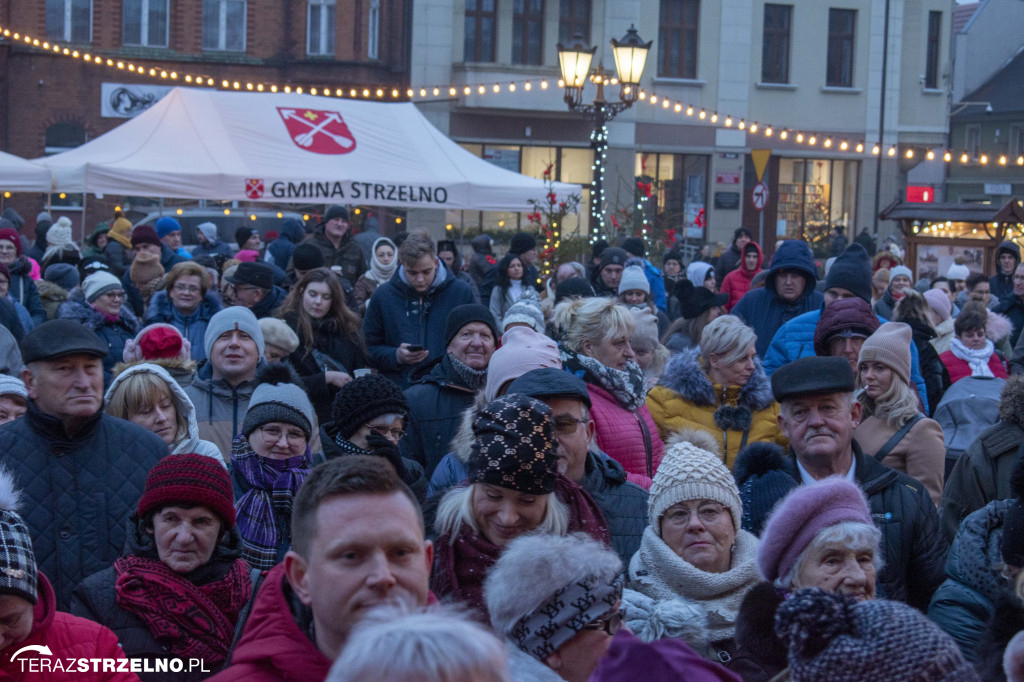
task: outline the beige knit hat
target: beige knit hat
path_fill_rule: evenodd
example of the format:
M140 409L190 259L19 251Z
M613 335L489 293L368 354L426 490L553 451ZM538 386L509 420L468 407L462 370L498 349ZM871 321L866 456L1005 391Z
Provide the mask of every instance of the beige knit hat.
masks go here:
M275 318L261 318L258 322L260 328L263 334L265 345L272 345L282 349L290 353L294 352L299 346L299 339L296 333L283 320Z
M910 345L912 341L912 330L907 324L898 322L885 322L871 336L864 341L857 362L872 361L881 363L891 368L906 384L910 385L911 362Z
M659 520L667 509L680 502L690 500L712 500L720 503L728 508L733 518L734 528L738 531L742 526L742 504L737 486L732 475L719 456L688 441L682 441L668 448L655 476L649 494L648 507L649 523L660 535Z

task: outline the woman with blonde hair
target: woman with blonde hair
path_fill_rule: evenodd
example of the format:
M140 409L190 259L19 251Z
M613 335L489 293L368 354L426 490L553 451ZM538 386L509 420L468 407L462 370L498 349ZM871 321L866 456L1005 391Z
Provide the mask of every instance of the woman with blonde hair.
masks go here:
M596 427L595 440L598 447L624 467L630 480L648 489L662 457L665 448L646 403L647 387L643 371L638 364L630 341L636 328L630 311L612 299L595 298L565 300L555 308L553 322L563 333L560 352L563 367L586 382L592 404L591 418Z
M910 355L911 327L901 322L886 322L865 341L859 353L857 378L859 387L858 400L863 408L862 421L854 432L854 438L867 456L873 456L888 467L903 472L916 479L926 487L934 503L938 505L942 493L945 464L945 447L942 430L938 423L918 412L919 396L910 382L911 359Z

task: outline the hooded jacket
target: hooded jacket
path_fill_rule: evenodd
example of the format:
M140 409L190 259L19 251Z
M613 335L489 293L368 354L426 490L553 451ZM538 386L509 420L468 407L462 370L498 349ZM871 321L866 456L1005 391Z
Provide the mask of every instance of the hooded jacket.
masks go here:
M44 279L42 279L36 282L37 289L48 320L56 319L59 308L67 299L68 295L68 291L56 284Z
M115 390L127 377L148 372L157 376L165 383L174 400L176 412L180 415L184 412L187 416L187 431L183 438L170 446L170 454L196 453L212 457L222 464L226 466L225 459L220 450L212 442L200 439L197 419L192 401L181 386L171 376L164 368L154 364L144 363L126 367L112 382L105 395L107 401Z
M1001 548L1002 528L1007 510L1015 504L1015 500L997 500L974 512L965 519L952 542L946 562L946 579L935 593L928 608L927 616L954 638L968 660L976 661L977 647L1000 593L1007 587L1007 582L994 567L1002 563Z
M201 364L193 381L184 391L194 405L199 437L213 443L226 459L230 458L233 439L240 431L252 394L259 382L256 378L244 382L233 388L223 379L213 379L212 366L207 359Z
M45 658L34 647L47 647L54 658L66 659L125 659L126 657L119 644L117 636L107 628L89 620L64 612L58 611L53 587L43 573L38 572L37 601L33 610L33 625L26 639L16 645L9 646L0 657L0 678L7 680L34 680L43 679L52 682L91 680L97 682L130 682L139 678L132 672L102 672L102 666L93 674L84 674L72 666L65 670L53 670L43 673L31 673L30 670L40 671L38 664L32 667L23 661ZM11 654L21 650L16 659L11 660Z
M114 322L87 302L83 291L79 286L68 293L68 299L58 308L58 318L76 321L97 334L108 346L109 352L103 359L104 385L108 386L112 378L112 367L122 359L125 345L128 340L134 338L139 329L139 322L130 307L126 305L121 306L118 319Z
M816 291L817 271L811 251L805 243L795 240L787 240L780 245L772 260L764 287L750 291L734 306L730 313L739 317L754 330L757 336L755 347L759 356L764 358L772 338L782 325L800 315L820 308L824 298L821 292ZM802 294L793 302L784 301L776 292L775 284L778 273L784 269L796 270L804 276L806 283Z
M325 224L320 224L312 234L305 241L317 247L324 256L324 267L330 268L336 265L341 268L341 275L351 283L355 283L366 270L367 266L362 249L354 240L350 231L345 233L337 248L325 234ZM294 275L294 265L288 261L287 270L289 276Z
M289 585L282 562L268 572L258 592L240 638L231 657L232 665L210 679L213 682L308 682L325 679L333 662L323 655L311 637L312 614L309 608L301 603Z
M1001 299L1013 293L1013 275L1017 267L1021 262L1020 248L1014 242L1007 240L1001 243L997 248L995 255L995 274L989 279L991 293L993 300ZM1015 261L1014 267L1009 274L1003 274L999 264L1000 256L1004 253L1008 253L1014 257Z
M926 609L933 594L944 579L944 564L948 543L940 533L935 508L923 485L906 475L888 468L862 452L857 440L852 440L852 454L855 464L854 480L867 497L873 521L882 533L880 547L885 563L876 576L878 597L904 602L922 611ZM791 448L776 470L789 474L799 484L803 483ZM738 458L737 467L745 467L746 451ZM790 489L780 487L777 496L780 500Z
M363 323L364 338L374 364L382 374L404 388L408 386L412 365L399 365L396 352L401 343L421 345L429 351L428 360L438 358L446 354L445 329L449 313L457 306L474 302L471 290L438 261L434 282L424 294L418 294L405 280L404 269L401 265L390 280L378 286L368 304Z
M283 269L288 266L296 246L304 240L306 236L302 223L296 219L284 219L279 228L279 236L268 245L267 250L272 259L272 263Z
M468 274L472 277L479 289L487 276L495 267L497 260L494 256L492 250L492 239L485 234L481 234L471 240L470 244L473 250L473 254L470 259L467 269Z
M169 452L165 443L154 434L135 424L98 412L76 433L69 436L60 420L39 410L34 401L30 401L25 416L0 427L0 461L13 475L16 485L33 504L23 517L31 533L38 567L52 579L59 607L66 608L70 604L72 591L85 577L109 566L122 552L126 535L126 520L134 512L149 470Z
M190 354L193 360L200 361L206 358L204 338L210 319L224 307L215 291L211 289L191 314L186 315L176 308L165 290L154 292L142 323L146 326L156 323L165 323L174 326L191 345Z
M999 406L999 422L983 431L958 459L945 484L939 510L943 533L947 540L952 540L965 517L994 500L1002 500L1014 497L1010 482L1014 466L1024 455L1024 381L1014 378L1005 384Z
M769 380L761 367L760 360L755 358L755 370L744 386L723 387L714 384L698 362L700 351L697 347L679 352L669 361L657 385L648 392L647 404L664 440L672 433L691 427L708 433L718 442L719 451L725 453L725 463L731 470L739 450L746 444L761 441L774 442L784 447L788 446L788 441L782 434L777 423L779 405L774 401Z
M748 271L740 258L739 267L733 268L725 275L720 288L721 293L728 293L730 298L724 306L726 313L730 311L750 289L752 279L761 271L764 258L760 246L752 241L747 244L756 248L758 256L757 266L753 272ZM725 255L721 256L724 260Z
M25 256L19 256L8 267L10 272L9 295L12 299L25 307L29 313L35 325L39 325L46 321L46 312L42 304L35 282L31 276L33 264L31 260Z

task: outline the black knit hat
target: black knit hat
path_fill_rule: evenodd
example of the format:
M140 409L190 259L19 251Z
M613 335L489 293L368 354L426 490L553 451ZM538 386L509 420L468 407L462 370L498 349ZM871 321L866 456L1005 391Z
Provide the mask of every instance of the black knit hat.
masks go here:
M617 247L610 247L601 252L601 258L598 269L599 272L609 265L615 264L625 266L626 261L631 257L624 249Z
M854 242L847 247L833 262L825 278L825 290L835 287L847 289L866 301L871 302L872 289L871 284L872 274L869 256L864 248L860 243Z
M324 223L328 222L333 219L340 218L346 221L350 218L348 209L344 206L340 205L331 205L326 210L324 216Z
M600 257L603 252L610 246L606 240L602 239L598 239L592 244L591 259Z
M631 255L641 257L646 257L646 252L645 245L643 239L639 237L629 237L623 241L622 248Z
M580 277L572 277L557 284L555 288L555 303L556 305L566 298L573 297L587 298L595 295L592 285L584 279Z
M464 304L452 309L447 318L445 330L445 345L447 346L459 331L469 323L476 322L486 324L489 328L495 341L500 337L493 316L488 307L478 304Z
M536 248L536 238L531 234L524 232L518 232L511 238L510 242L509 253L520 255Z
M1016 498L1013 504L1007 511L1003 523L1002 530L1001 549L1003 560L1006 564L1015 567L1024 567L1024 458L1018 460L1011 474L1011 490Z
M684 257L682 253L676 249L672 249L664 253L662 260L663 264L670 260L674 260L677 261L681 268L684 261Z
M743 512L742 517L742 529L760 537L769 514L777 502L799 484L786 470L786 454L778 444L767 442L755 442L740 450L735 461L733 474L739 489Z
M375 418L387 414L401 414L404 418L408 413L408 404L402 391L394 382L379 374L371 374L352 380L339 390L334 399L332 410L332 418L338 429L338 435L347 440L361 427Z
M250 238L254 234L258 234L258 229L244 226L241 226L236 229L234 236L237 244L241 249Z
M311 243L301 243L295 247L292 256L292 264L296 270L308 271L325 266L325 260L323 254L317 246Z
M472 424L474 439L468 465L468 480L473 483L485 483L532 495L541 495L553 492L558 474L556 453L558 445L555 437L550 408L538 400L517 394L508 394L488 403L475 417Z

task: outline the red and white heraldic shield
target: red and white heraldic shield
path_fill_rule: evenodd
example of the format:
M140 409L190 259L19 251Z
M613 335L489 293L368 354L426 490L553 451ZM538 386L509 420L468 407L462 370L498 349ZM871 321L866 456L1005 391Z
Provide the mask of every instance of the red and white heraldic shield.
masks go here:
M284 108L278 106L278 111L287 128L288 133L293 142L302 149L319 154L346 154L355 150L356 144L354 137L340 114L336 111Z
M258 199L262 197L264 193L264 183L262 179L247 179L246 182L245 193L248 199Z

